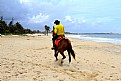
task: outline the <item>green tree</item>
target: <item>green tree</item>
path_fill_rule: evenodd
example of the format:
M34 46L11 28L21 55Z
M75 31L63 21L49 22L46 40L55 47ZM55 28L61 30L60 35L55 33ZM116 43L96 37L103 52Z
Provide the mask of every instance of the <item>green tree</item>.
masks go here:
M3 19L3 16L2 15L0 21L4 20Z
M14 19L12 18L12 20L9 22L8 26L7 23L5 21L3 21L3 16L2 17L0 17L0 34L27 34L27 33L33 33L33 31L30 30L30 29L24 29L23 26L19 22L17 22L15 24L13 23ZM39 33L39 30L37 30L37 32ZM36 31L36 30L35 30Z
M14 19L12 17L12 19L8 25L10 33L15 34L15 28L13 22Z
M29 34L27 33L32 34L32 31L29 29L24 29L24 34Z
M50 32L50 27L46 25L44 26L45 28L45 35L49 36L48 35L49 30Z
M7 26L6 22L4 20L3 22L3 17L1 17L0 22L0 33L5 34L6 34Z
M24 29L20 23L18 21L15 25L15 29L14 27L15 31L15 34L23 34L24 33Z

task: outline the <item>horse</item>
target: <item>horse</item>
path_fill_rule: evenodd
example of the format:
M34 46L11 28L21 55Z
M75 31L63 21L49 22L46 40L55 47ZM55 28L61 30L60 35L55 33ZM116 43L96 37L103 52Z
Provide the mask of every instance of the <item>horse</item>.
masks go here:
M59 53L64 57L61 59L61 63L63 63L63 60L67 57L63 54L65 53L63 52L67 50L69 58L69 64L71 61L71 54L72 56L75 60L75 54L73 48L72 50L72 46L70 40L66 38L62 38L62 40L61 38L58 44L58 46L56 46L54 50L55 50L55 54L54 55L56 59L57 62L58 58L56 57L58 57L58 53Z

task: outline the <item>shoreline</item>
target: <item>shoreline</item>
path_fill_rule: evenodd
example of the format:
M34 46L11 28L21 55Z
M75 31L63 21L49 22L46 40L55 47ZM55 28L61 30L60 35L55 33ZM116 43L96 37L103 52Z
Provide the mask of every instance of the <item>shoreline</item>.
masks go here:
M83 34L78 35L68 34L67 33L67 37L80 39L81 40L86 40L98 42L109 43L116 44L120 44L121 46L121 39L110 38L100 37L94 37ZM93 33L92 32L92 34L93 34ZM95 33L94 32L94 34L95 34Z
M54 61L55 59L53 50L50 49L52 45L51 36L52 35L47 36L43 35L40 36L5 36L0 38L0 80L3 81L42 81L60 81L58 80L65 81L121 81L121 49L121 45L117 44L105 43L83 40L72 38L69 37L76 55L76 62L72 57L72 61L69 65L68 60L68 56L67 52L64 52L67 58L64 61L63 67L58 64L60 63ZM59 53L59 59L63 57Z

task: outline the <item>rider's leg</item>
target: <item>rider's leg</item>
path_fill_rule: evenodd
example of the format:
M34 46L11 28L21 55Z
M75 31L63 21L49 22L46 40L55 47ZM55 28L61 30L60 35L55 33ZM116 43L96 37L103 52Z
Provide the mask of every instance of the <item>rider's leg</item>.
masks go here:
M58 37L59 36L56 36L52 38L53 47L51 48L52 50L56 48L55 41Z
M58 58L58 52L55 48L55 54L54 55L56 59L56 62L58 60L57 56Z

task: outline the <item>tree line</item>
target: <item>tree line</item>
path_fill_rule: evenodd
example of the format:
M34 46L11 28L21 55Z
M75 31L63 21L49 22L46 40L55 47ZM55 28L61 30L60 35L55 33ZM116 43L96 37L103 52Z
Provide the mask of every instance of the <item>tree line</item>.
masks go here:
M14 19L12 17L12 20L8 23L10 24L5 23L7 22L3 20L3 16L1 17L0 18L0 34L6 34L4 35L9 34L29 34L27 33L31 34L35 33L39 33L42 31L36 30L32 30L27 28L26 30L19 22L14 23L16 24L13 23ZM48 27L47 30L45 28L45 32L46 31L48 31ZM47 26L47 25L46 24L46 26Z
M12 19L7 26L6 20L5 22L3 19L3 17L1 17L0 20L0 33L3 34L22 34L31 33L33 32L29 29L25 29L19 22L14 23L16 24L13 23L14 19L12 17Z

